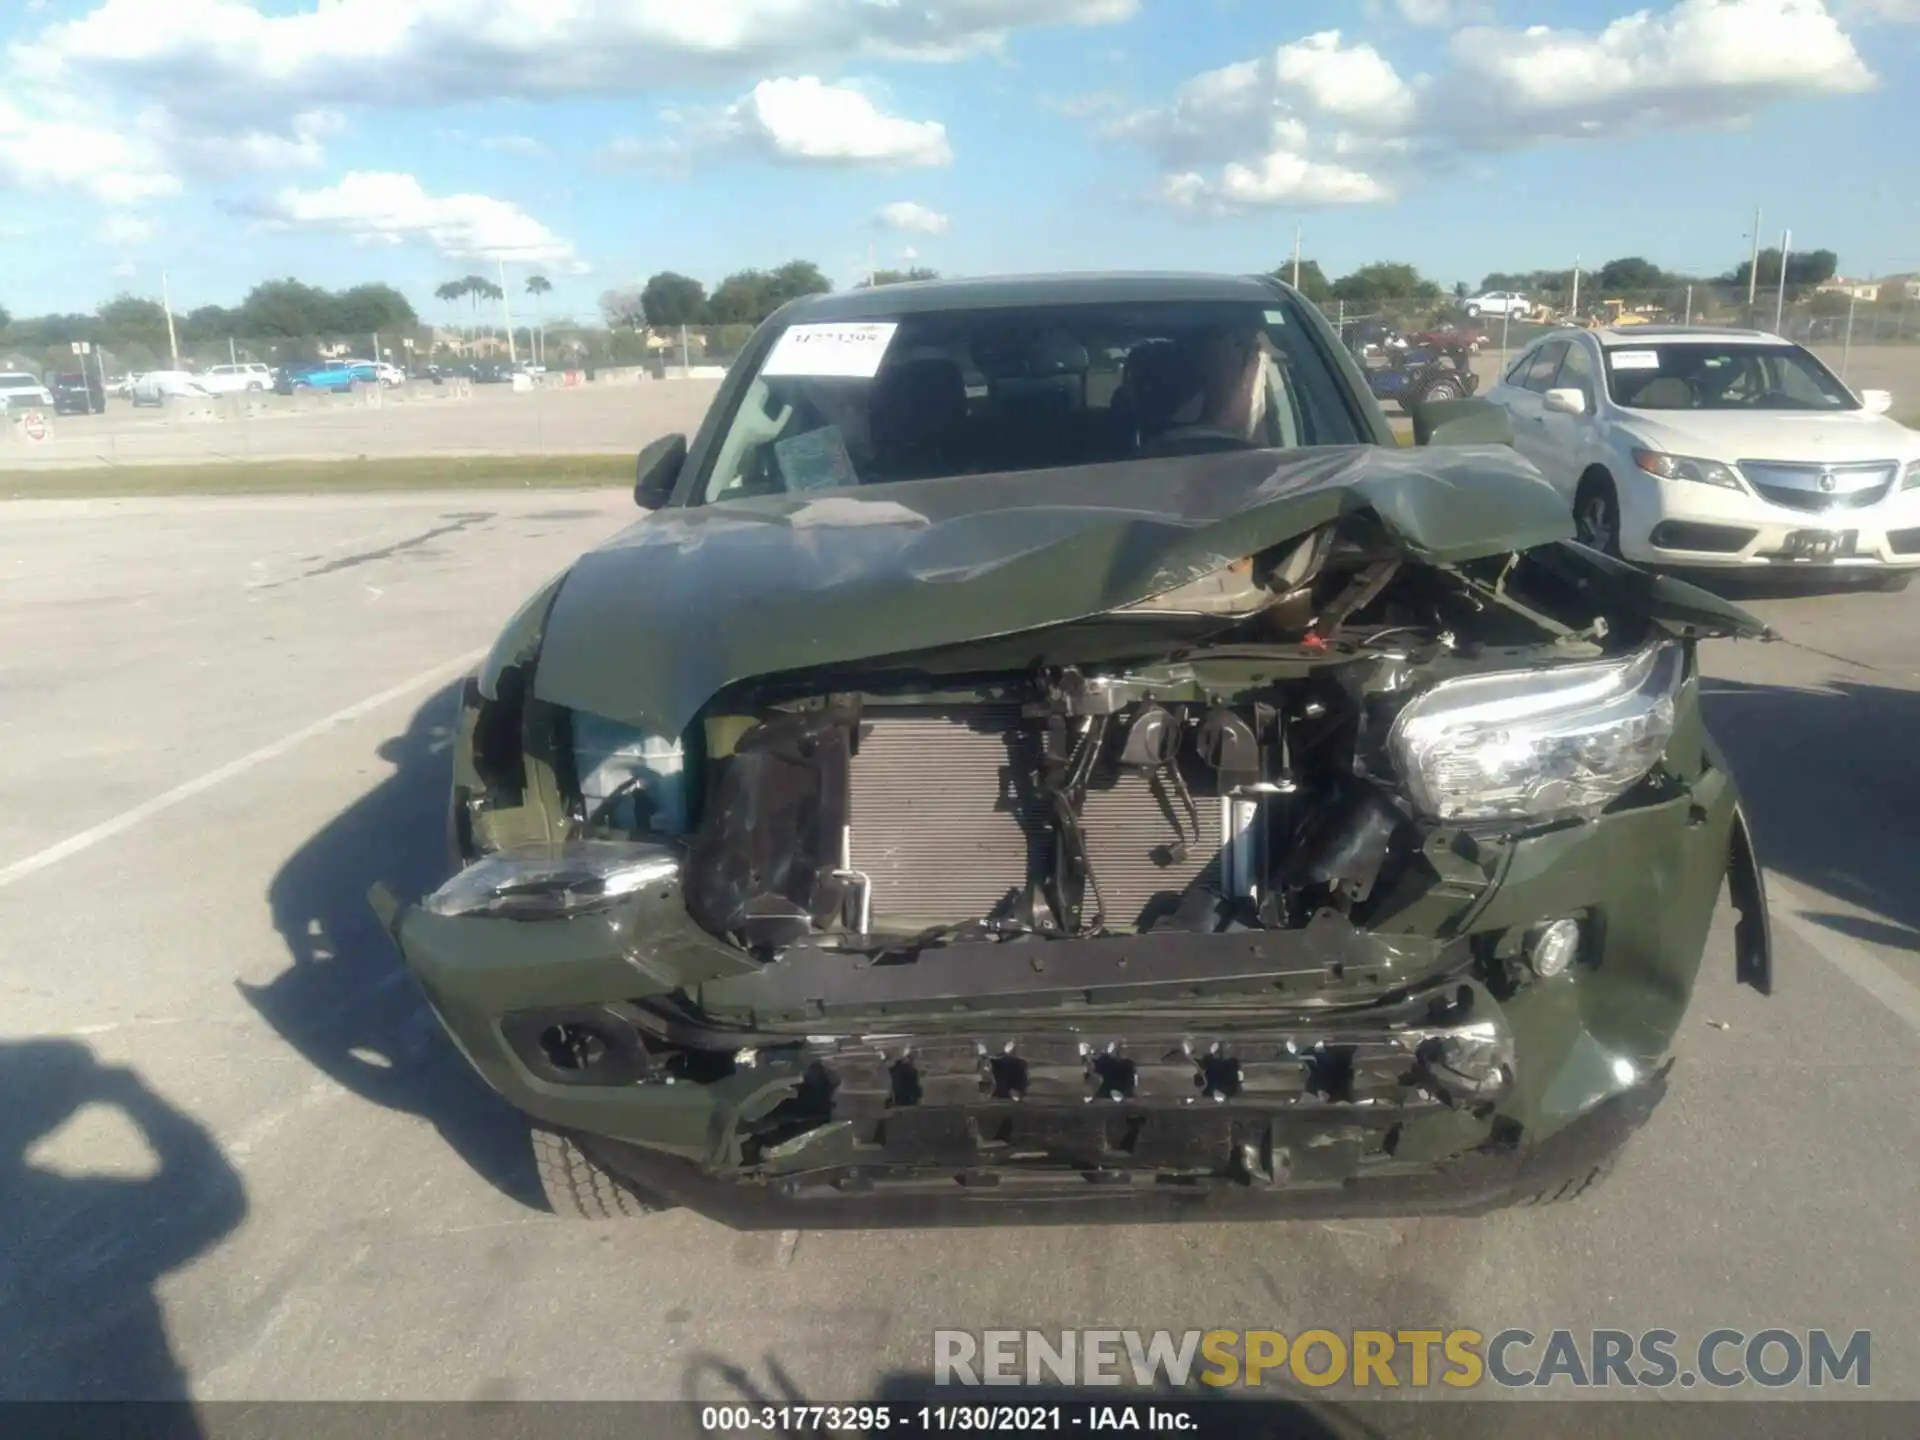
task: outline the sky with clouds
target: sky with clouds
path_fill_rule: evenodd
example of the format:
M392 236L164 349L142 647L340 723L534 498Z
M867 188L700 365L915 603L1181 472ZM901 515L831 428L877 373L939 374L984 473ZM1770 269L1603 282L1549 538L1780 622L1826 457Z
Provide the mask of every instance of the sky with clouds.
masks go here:
M1717 273L1741 257L1756 202L1767 233L1837 250L1846 274L1920 270L1920 0L1514 0L494 0L0 0L0 302L17 314L88 308L120 289L157 295L164 270L176 308L235 302L254 280L290 275L325 285L388 280L431 315L433 286L471 271L547 274L556 288L548 312L592 315L600 290L672 268L713 283L730 270L806 256L846 285L869 265L927 264L947 273L1103 268L1271 269L1304 229L1306 251L1334 274L1375 259L1407 260L1444 282L1638 253L1671 268Z

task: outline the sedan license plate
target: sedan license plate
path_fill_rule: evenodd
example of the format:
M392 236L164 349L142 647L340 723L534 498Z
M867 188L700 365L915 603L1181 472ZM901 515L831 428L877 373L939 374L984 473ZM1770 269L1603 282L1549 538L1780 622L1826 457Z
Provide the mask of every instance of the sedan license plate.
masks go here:
M1858 531L1801 530L1789 533L1786 537L1781 551L1789 559L1812 561L1825 561L1852 556L1856 552Z

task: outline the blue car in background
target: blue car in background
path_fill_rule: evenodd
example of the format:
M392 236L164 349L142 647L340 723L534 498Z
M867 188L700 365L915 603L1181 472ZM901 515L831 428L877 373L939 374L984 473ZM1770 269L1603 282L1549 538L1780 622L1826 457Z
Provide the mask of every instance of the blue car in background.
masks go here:
M375 383L380 379L377 369L372 362L347 362L343 361L302 366L288 366L281 370L274 389L281 394L293 394L303 390L329 390L342 393L349 392L353 383Z

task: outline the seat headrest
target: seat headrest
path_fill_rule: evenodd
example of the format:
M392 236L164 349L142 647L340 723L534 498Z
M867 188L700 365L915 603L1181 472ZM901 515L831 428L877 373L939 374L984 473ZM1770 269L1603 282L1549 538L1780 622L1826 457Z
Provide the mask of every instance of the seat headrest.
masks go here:
M876 380L869 399L869 427L876 448L884 451L917 446L944 438L968 416L965 378L957 362L941 357L925 357L902 362L883 370Z

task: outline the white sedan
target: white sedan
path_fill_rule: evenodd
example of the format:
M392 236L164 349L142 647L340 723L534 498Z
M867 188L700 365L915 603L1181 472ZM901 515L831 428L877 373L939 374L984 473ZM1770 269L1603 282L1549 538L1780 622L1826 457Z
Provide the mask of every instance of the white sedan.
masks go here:
M129 395L134 405L163 405L168 397L206 398L213 394L202 382L202 378L190 372L177 370L164 370L145 373L134 379Z
M1550 334L1527 348L1483 397L1509 412L1516 449L1568 498L1583 543L1652 567L1814 568L1876 577L1883 589L1903 589L1920 565L1920 434L1888 418L1891 396L1882 390L1856 394L1805 348L1766 332L1639 325L1628 329Z

